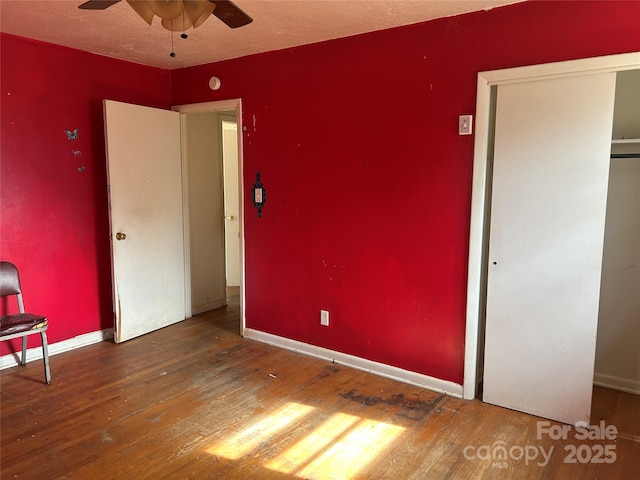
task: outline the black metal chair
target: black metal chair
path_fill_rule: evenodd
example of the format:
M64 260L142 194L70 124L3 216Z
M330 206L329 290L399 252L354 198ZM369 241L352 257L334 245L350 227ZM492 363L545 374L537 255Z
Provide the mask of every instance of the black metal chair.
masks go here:
M45 380L48 385L51 381L46 333L48 326L48 319L44 316L25 312L18 270L16 266L10 262L2 261L0 264L0 297L4 298L11 295L16 295L20 313L0 316L0 341L22 337L22 355L20 365L26 365L27 336L36 333L40 333L42 341L42 345L45 375Z

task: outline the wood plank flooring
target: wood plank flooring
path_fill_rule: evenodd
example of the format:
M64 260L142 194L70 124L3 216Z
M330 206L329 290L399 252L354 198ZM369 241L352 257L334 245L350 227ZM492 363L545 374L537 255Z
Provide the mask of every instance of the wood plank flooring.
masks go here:
M573 428L565 440L537 434L539 418L474 401L464 401L239 337L239 310L236 297L229 307L207 313L119 345L105 342L51 357L52 385L43 385L41 361L0 371L1 415L0 478L7 479L290 479L636 479L640 478L640 396L596 388L592 424L602 420L620 430L615 440L577 440ZM549 422L548 427L562 428L560 424ZM594 463L612 458L613 463Z

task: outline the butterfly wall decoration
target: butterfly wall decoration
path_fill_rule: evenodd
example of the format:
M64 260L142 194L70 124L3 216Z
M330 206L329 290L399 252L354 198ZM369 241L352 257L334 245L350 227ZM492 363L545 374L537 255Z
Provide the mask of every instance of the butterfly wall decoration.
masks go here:
M77 127L74 131L65 130L65 134L67 135L68 140L76 140L78 137L78 133L79 129Z

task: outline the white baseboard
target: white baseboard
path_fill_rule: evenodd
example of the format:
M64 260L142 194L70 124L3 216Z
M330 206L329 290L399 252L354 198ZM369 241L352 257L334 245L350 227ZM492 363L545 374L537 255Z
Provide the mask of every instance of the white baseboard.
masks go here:
M50 356L68 351L85 346L100 342L108 339L113 338L113 328L92 332L59 342L48 345L48 352ZM0 370L18 365L22 351L19 351L14 354L8 354L0 357ZM42 359L42 346L32 347L27 349L27 362L34 360ZM18 338L18 342L22 341Z
M640 395L640 381L638 380L627 379L599 373L595 373L594 378L594 383L595 385L625 392Z
M215 309L220 308L226 305L226 299L216 301L198 305L192 305L191 312L191 316L195 315L209 311Z
M243 337L264 343L347 366L398 381L459 398L462 398L463 390L462 385L384 364L343 353L308 344L248 328L244 328Z

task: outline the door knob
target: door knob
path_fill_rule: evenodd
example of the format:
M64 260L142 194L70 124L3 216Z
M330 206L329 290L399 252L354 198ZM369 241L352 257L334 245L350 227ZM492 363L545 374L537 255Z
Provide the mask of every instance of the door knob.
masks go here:
M118 240L122 240L126 239L126 234L124 233L118 232L116 235L116 239Z
M234 218L235 217L231 215L229 216L225 216L225 219L228 220L233 220Z

